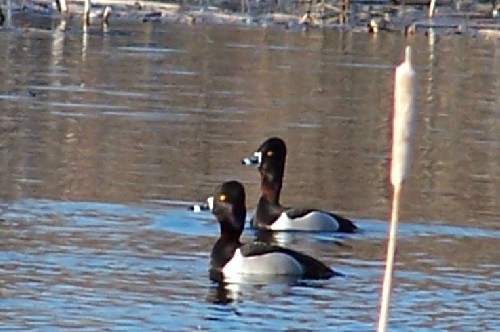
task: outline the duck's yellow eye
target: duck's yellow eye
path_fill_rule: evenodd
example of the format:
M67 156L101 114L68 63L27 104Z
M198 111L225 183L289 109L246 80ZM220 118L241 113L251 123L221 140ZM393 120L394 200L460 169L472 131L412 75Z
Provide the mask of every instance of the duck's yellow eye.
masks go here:
M221 194L219 197L219 200L223 202L226 201L227 197L225 194Z
M268 150L270 151L267 151L266 155L269 157L273 156L274 152L272 150Z

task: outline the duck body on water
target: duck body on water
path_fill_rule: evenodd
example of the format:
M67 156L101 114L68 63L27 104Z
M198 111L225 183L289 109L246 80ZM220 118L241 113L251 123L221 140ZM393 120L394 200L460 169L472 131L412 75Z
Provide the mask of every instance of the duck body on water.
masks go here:
M256 210L251 222L254 228L263 230L280 231L327 231L349 233L354 233L357 229L356 225L350 220L338 214L316 209L304 208L288 208L281 205L279 201L284 174L287 150L285 142L281 138L273 137L266 140L257 150L253 155L242 160L242 164L257 166L261 177L261 195L258 202Z
M213 247L210 257L210 275L213 280L220 281L221 277L225 281L240 280L242 275L293 276L300 278L313 279L327 279L336 275L340 275L318 260L310 256L288 248L257 241L244 244L240 242L240 237L243 231L246 217L245 192L243 186L237 181L228 181L217 187L213 195L207 201L220 226L220 236Z

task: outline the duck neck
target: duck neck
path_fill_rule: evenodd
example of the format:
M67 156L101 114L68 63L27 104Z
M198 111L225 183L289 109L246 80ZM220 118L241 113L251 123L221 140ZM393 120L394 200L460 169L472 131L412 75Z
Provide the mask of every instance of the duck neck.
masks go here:
M261 187L262 197L263 198L270 203L274 205L279 205L280 194L282 186L282 176L276 176L262 175Z
M236 250L241 244L238 238L231 237L224 233L221 233L221 235L214 245L211 253L210 260L211 270L220 272L224 266L233 256Z
M239 239L241 235L242 231L226 224L222 224L220 227L220 241L226 242L230 242L239 243Z
M240 243L239 239L243 231L245 222L246 214L246 208L242 207L244 208L237 210L231 212L230 214L216 215L220 225L220 239L224 241L229 242Z

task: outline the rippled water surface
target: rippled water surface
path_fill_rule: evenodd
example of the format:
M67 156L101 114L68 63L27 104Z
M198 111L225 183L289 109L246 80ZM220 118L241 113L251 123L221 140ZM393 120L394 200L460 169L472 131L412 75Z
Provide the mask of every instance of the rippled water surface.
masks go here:
M366 35L343 31L288 31L278 28L136 24L112 25L106 32L96 26L84 34L76 23L69 22L64 29L49 17L27 19L16 13L0 33L0 209L0 330L179 330L252 331L256 330L365 331L375 330L391 193L388 178L392 74L406 44L413 45L419 84L418 115L412 174L404 190L390 330L500 331L500 202L500 43L458 36L415 36L405 41L399 34ZM268 239L314 255L346 276L324 281L274 280L266 283L219 286L208 280L208 256L219 230L211 214L189 212L187 206L208 196L219 182L235 178L245 183L250 211L254 208L260 191L257 170L243 167L239 162L271 134L283 137L288 142L288 158L282 198L283 203L334 210L354 219L363 231L354 235L280 233ZM247 227L243 240L252 240L256 234Z

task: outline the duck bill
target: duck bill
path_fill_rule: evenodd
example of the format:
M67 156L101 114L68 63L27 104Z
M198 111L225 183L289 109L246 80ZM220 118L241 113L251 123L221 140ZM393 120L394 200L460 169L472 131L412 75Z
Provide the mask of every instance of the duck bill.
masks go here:
M208 210L213 211L214 207L214 198L215 197L211 196L209 197L208 197L205 204L208 208Z
M261 152L255 152L252 156L242 159L242 163L243 165L258 166L260 165L262 160L262 156Z
M202 204L195 204L189 207L189 210L196 212L207 211L211 211L213 210L213 206L214 198L211 196L206 199L208 200Z

